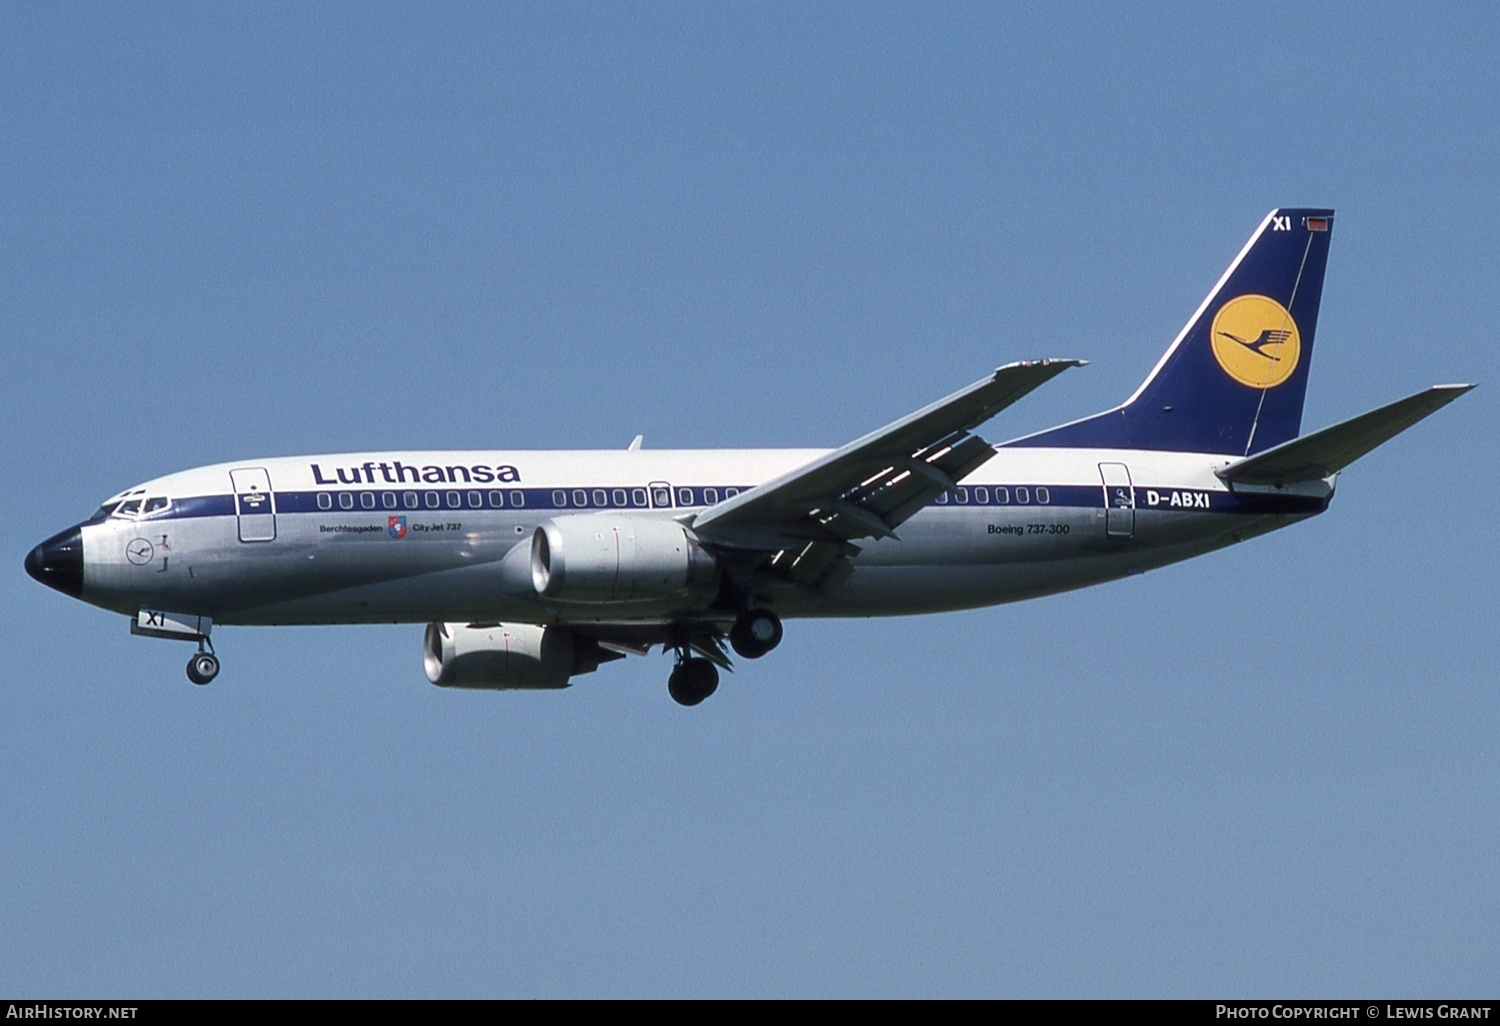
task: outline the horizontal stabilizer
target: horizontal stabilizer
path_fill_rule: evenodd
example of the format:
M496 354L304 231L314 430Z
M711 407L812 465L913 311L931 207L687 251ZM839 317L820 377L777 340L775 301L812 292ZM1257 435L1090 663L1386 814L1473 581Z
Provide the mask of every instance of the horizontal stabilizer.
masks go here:
M1437 386L1311 434L1286 442L1218 471L1218 476L1230 484L1278 485L1325 478L1337 472L1473 388L1472 383Z

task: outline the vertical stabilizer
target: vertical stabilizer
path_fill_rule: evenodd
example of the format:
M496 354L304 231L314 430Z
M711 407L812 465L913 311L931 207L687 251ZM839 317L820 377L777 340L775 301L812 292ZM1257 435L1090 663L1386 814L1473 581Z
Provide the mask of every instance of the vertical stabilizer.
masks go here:
M1299 433L1333 221L1332 209L1278 209L1269 213L1138 390L1119 408L1009 443L1016 446L1095 447L1208 452L1245 456L1295 438Z

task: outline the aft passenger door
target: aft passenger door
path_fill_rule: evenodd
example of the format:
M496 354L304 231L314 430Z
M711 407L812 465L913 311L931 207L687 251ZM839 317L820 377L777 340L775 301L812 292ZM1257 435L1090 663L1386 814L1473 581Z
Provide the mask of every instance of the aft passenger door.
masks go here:
M1135 505L1134 492L1128 467L1121 463L1100 463L1099 467L1104 491L1106 518L1106 536L1112 538L1128 538L1132 536L1135 524Z
M276 539L275 503L267 471L261 467L230 470L235 500L239 541L244 542L265 542Z

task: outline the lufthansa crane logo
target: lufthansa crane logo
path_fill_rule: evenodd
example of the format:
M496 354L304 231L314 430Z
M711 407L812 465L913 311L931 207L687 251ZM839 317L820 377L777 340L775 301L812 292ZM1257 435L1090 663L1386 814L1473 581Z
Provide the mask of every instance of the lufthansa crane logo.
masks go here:
M1300 360L1300 335L1296 324L1287 310L1276 300L1263 295L1249 294L1234 298L1223 305L1214 318L1211 331L1213 352L1222 369L1239 383L1254 388L1270 388L1281 384L1293 374Z

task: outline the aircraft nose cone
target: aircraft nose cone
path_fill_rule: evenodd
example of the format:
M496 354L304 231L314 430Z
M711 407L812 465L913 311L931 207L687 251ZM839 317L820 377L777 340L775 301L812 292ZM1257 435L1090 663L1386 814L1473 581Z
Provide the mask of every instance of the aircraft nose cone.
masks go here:
M57 534L33 548L25 559L25 569L32 578L56 590L75 598L81 597L83 582L83 551L80 527L75 526Z

